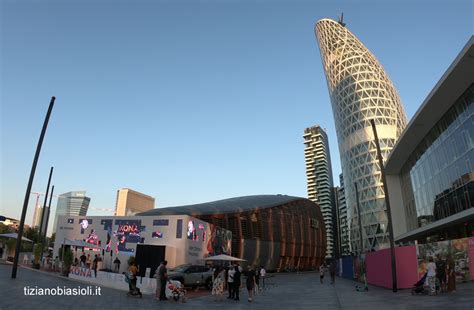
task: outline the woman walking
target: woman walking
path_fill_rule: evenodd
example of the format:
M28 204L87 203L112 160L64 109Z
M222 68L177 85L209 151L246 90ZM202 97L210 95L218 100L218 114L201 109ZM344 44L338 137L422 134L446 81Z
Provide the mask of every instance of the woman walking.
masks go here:
M320 279L320 283L323 284L324 277L325 273L325 268L324 264L321 264L319 268Z
M252 300L256 283L256 274L254 269L250 266L248 268L246 283L247 288L249 296L248 301L251 302L252 302Z

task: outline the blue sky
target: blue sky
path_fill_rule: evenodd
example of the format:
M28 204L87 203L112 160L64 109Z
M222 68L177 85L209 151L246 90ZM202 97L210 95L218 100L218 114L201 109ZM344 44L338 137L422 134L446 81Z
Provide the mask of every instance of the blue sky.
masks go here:
M156 197L156 207L189 204L251 194L285 194L306 197L306 182L302 135L304 128L318 124L327 129L329 135L335 184L341 169L332 112L318 48L313 29L316 21L324 17L335 18L343 11L348 28L375 54L392 79L410 118L473 33L473 10L471 1L165 1L24 1L2 0L1 5L1 214L19 218L35 148L50 97L57 97L38 166L33 191L44 192L50 165L55 167L53 179L56 193L86 189L93 208L114 209L117 188L128 187ZM35 197L31 196L26 224L31 224ZM91 210L92 215L102 213Z

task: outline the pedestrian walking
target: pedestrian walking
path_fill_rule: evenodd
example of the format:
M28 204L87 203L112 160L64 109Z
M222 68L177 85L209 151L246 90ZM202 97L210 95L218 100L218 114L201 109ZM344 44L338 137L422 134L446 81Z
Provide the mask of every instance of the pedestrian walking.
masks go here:
M334 260L333 260L330 265L329 269L331 280L331 284L334 284L335 282L336 266L336 264Z
M259 291L260 281L260 271L259 269L255 269L255 283L254 292L254 296L257 296Z
M119 258L117 256L114 261L115 268L115 272L118 272L116 273L120 272L120 266L121 262Z
M166 265L167 267L167 262L166 260L162 262L162 264L161 268L159 268L160 289L160 294L159 299L160 301L165 300L167 300L165 293L166 284L167 278L167 270Z
M255 278L256 274L254 268L253 270L252 266L248 266L248 270L246 274L247 278L246 280L246 284L249 296L247 301L252 302L254 294L255 284Z
M433 257L429 257L429 263L427 264L427 268L428 272L427 277L428 284L430 288L430 295L435 295L436 293L436 265L433 260Z
M438 256L437 263L436 261L437 278L440 284L440 288L442 293L446 292L447 290L446 284L447 282L446 268L446 264L445 260Z
M325 268L324 264L321 264L319 268L320 279L320 283L323 284L324 277L325 273Z
M86 258L84 251L80 257L81 267L86 267L86 262L87 256Z
M265 283L266 271L264 267L262 266L261 265L260 271L261 287L261 289L265 289Z
M234 291L233 293L234 287L234 277L235 271L234 266L230 266L229 269L227 276L228 294L228 299L234 298Z
M163 265L163 262L161 262L159 266L157 268L154 274L154 278L156 279L156 285L155 298L156 300L160 300L161 283L160 280L160 270Z
M456 292L456 282L455 265L454 261L451 257L448 259L447 270L447 291L450 292Z

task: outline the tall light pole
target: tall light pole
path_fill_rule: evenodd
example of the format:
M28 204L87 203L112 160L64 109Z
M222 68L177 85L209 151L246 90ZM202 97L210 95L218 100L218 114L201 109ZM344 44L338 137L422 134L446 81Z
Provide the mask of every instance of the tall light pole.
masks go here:
M41 150L42 145L51 113L55 102L55 98L54 95L51 99L47 113L45 119L37 146L30 174L29 180L26 191L24 201L17 238L16 249L13 264L11 278L16 278L19 257L21 246L21 242L23 235L24 230L24 226L31 189L34 178L35 173L37 164Z
M46 208L48 197L49 190L52 176L54 167L51 167L50 170L45 197L43 205L41 219L40 223L38 236L39 238L38 242L41 243L42 243L43 239L43 232L42 234L43 228L43 224L45 223L44 219L45 219ZM43 255L41 253L41 259Z
M362 231L361 216L360 205L358 187L357 182L354 182L355 189L356 195L357 208L358 216L358 222L360 238L360 247L359 254L362 254L363 248L363 240Z
M50 213L51 209L51 205L53 197L54 189L55 186L53 184L52 189L50 195L50 197L48 207L48 213L46 217L44 233L43 238L43 240L46 240L46 236L48 227Z
M378 136L374 119L370 120L374 135L374 139L376 146L382 181L384 190L386 206L387 210L388 224L389 236L391 257L392 275L392 288L393 292L397 292L397 281L396 260L394 244L394 240L391 210L389 199L389 194L386 179L384 168L384 165L379 143Z

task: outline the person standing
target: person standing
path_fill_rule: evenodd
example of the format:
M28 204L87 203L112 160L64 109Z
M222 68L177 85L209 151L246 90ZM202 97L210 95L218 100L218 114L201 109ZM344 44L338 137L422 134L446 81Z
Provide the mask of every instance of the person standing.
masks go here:
M239 301L240 288L241 282L241 272L240 267L237 263L234 267L235 272L234 275L233 292L233 296L235 300Z
M97 255L96 254L92 263L92 268L94 272L95 278L97 278L97 274L98 262L99 260Z
M258 295L259 288L260 284L259 280L260 276L260 270L257 268L255 268L255 283L254 292L254 296Z
M246 280L246 284L249 296L247 301L252 302L253 295L255 287L255 278L256 274L254 268L253 270L252 266L248 266L248 270L246 274L247 278Z
M325 268L324 264L321 264L319 268L320 279L320 283L323 284L324 277L325 273Z
M260 289L265 289L265 283L266 271L263 266L261 266L260 271L260 275L262 288Z
M333 260L330 265L329 269L331 280L331 284L334 284L335 282L336 265L334 260Z
M234 275L235 273L234 266L230 266L229 269L227 277L228 293L229 293L227 298L229 299L234 298L234 291L233 293L234 287Z
M117 256L116 259L114 261L115 268L115 272L118 272L116 273L120 272L120 266L121 262L119 258Z
M54 272L58 272L59 270L59 260L58 256L56 256L53 263L53 270Z
M167 267L167 262L166 260L162 262L162 266L159 269L160 288L160 293L159 300L167 300L165 293L166 284L167 278L167 270L166 265Z
M437 275L437 279L439 280L441 292L446 292L446 285L447 281L446 276L446 262L438 256L437 263L436 261Z
M433 257L429 257L429 262L427 265L427 271L428 269L427 278L428 284L430 288L430 295L435 295L436 293L436 265L433 261Z
M88 254L87 257L86 263L86 267L90 269L92 264L92 260L90 254Z
M156 279L156 285L155 298L156 300L160 300L161 285L160 276L160 271L163 266L163 262L161 262L159 266L157 268L154 274L154 278Z
M81 267L86 267L86 262L87 256L86 258L84 251L80 257Z
M448 261L447 268L447 275L448 279L447 284L447 291L450 292L456 292L456 282L455 265L454 260L450 257Z

